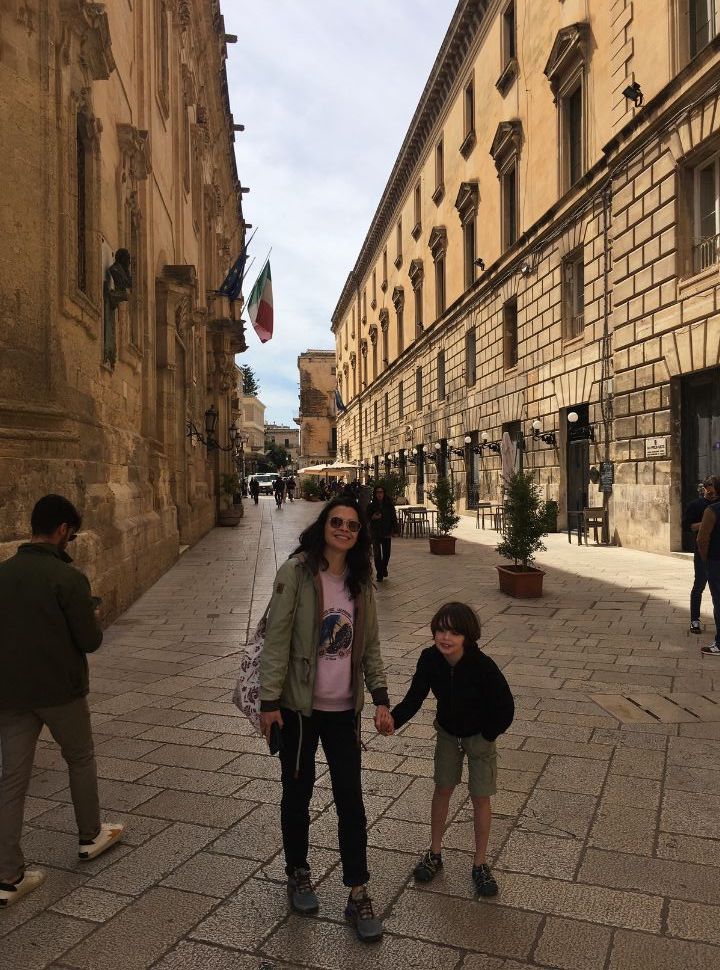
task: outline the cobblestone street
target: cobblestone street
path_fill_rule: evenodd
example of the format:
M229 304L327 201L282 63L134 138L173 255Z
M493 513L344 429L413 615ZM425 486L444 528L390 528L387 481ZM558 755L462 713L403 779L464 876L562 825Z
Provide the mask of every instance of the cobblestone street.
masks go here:
M410 875L417 856L429 843L429 812L432 787L433 709L430 703L396 737L377 737L366 707L364 771L373 896L387 923L383 943L363 947L343 920L344 892L338 870L336 823L328 777L319 777L313 804L311 860L321 902L320 916L302 919L288 912L279 843L279 765L230 703L239 646L267 603L275 572L318 507L302 501L276 512L271 498L248 504L239 528L213 530L107 631L104 645L92 659L92 702L104 818L127 822L125 841L92 863L80 865L65 769L55 745L41 741L26 814L25 855L48 872L45 886L0 916L0 970L38 970L49 967L95 970L284 970L288 968L498 970L550 967L572 970L715 970L720 964L720 843L716 837L720 805L720 667L716 658L700 658L699 647L711 638L689 636L687 606L692 562L622 549L569 545L565 535L549 536L544 597L538 601L514 601L497 592L495 534L462 520L456 558L431 557L425 540L395 540L389 580L377 590L383 650L393 703L402 696L421 648L429 643L429 618L448 598L468 601L480 612L484 646L503 669L516 696L516 721L499 743L500 768L490 847L501 894L493 901L477 901L471 889L472 811L465 792L456 791L446 841L444 870L428 888L418 889ZM703 619L711 623L706 592Z

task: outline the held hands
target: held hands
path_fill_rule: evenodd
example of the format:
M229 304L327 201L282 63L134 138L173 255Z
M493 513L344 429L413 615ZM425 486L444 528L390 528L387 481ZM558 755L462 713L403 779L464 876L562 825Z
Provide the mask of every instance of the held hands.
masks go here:
M278 723L281 730L283 726L283 720L279 710L275 711L265 712L260 713L260 727L263 736L268 743L270 742L270 734L273 723Z
M376 708L374 721L376 729L381 735L386 736L393 735L395 730L394 721L388 707L381 705Z

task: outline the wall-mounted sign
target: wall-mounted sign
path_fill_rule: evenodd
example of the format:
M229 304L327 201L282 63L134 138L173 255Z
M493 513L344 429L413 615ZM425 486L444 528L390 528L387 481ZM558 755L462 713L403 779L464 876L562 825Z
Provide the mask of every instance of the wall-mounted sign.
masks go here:
M664 437L654 437L645 439L645 458L664 458L667 454L667 439Z
M614 481L614 463L609 461L600 463L599 486L599 491L608 493L612 492Z

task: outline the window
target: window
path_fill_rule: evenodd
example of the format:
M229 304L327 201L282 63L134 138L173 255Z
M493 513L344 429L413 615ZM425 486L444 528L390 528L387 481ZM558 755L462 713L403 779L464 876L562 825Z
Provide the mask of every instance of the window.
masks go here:
M440 317L444 312L446 308L446 286L445 263L445 256L443 255L435 261L435 283L436 305L436 317Z
M572 339L582 334L584 327L584 253L582 247L568 256L563 262L563 287L564 335L565 339Z
M167 0L158 0L156 8L157 39L156 44L157 91L160 104L166 117L169 113L169 73L170 57L169 44L168 7Z
M503 307L503 347L504 365L505 369L511 369L518 365L518 331L517 298L513 297L506 302Z
M416 411L421 413L423 406L423 397L422 366L416 368Z
M501 176L502 206L502 230L503 248L508 250L516 241L518 236L517 203L517 169L515 163Z
M388 286L388 265L387 248L385 248L383 252L382 259L382 272L383 276L381 285L381 289L385 292Z
M422 260L418 259L413 259L409 268L409 277L413 288L414 310L415 338L419 337L423 330L423 291L424 269Z
M284 443L285 447L288 448L290 447L290 442L289 438L285 438Z
M78 116L76 128L76 277L78 289L86 293L88 289L87 256L88 191L87 180L86 147L80 116Z
M562 100L562 125L563 151L565 158L565 177L564 188L568 189L578 181L584 172L583 155L583 107L582 84L578 83L575 89Z
M404 403L403 384L401 381L398 385L398 414L399 420L403 420L404 416Z
M396 309L397 333L398 355L402 353L404 349L404 307L401 306Z
M362 323L365 324L367 320L367 293L365 287L362 294Z
M365 434L367 435L369 432L369 410L367 409L366 408L364 416L365 420Z
M389 425L389 394L386 392L384 396L384 421L386 426Z
M331 431L331 440L330 442L331 452L334 453L337 451L337 428L332 426Z
M378 405L376 400L373 404L373 429L376 433L378 429Z
M414 223L412 231L413 238L417 240L421 234L422 228L422 208L421 185L420 179L415 185L414 194Z
M465 138L475 131L475 102L474 81L472 78L465 88L464 93L464 130Z
M716 0L690 0L690 39L690 57L695 57L713 38L717 32L717 19Z
M351 337L354 338L355 336L355 308L353 305L351 312Z
M435 203L439 204L444 194L444 145L442 137L436 145L435 154L435 190L432 197Z
M693 261L692 268L693 272L699 272L720 262L720 155L716 155L696 167L692 173L693 191Z
M375 309L377 305L377 276L376 271L377 270L373 269L372 276L372 296L371 305L372 309Z
M402 265L403 248L402 243L402 218L400 218L397 223L396 230L396 248L397 254L394 263L395 267L399 269Z
M465 289L469 288L474 283L475 279L476 219L473 217L467 221L463 227L464 274Z
M423 286L422 282L414 290L415 331L416 338L422 334L424 328L422 318Z
M479 199L479 182L475 180L461 183L455 204L460 220L463 233L463 252L464 288L468 289L475 282L476 272L475 266L476 252L476 221Z
M503 13L502 20L502 44L503 68L507 65L509 61L516 58L516 28L515 5L514 0L508 4Z
M446 398L445 363L445 351L439 351L437 357L437 395L438 401L444 401Z
M476 330L473 328L466 333L465 344L466 366L465 370L466 374L466 382L468 386L472 386L476 383L477 377L476 352Z

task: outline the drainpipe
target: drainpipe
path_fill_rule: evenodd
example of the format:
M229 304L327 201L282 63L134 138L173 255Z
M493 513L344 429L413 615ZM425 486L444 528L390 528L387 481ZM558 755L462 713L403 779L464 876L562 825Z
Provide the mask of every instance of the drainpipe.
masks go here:
M612 374L612 338L610 330L610 279L611 259L610 226L612 195L612 181L610 180L603 191L603 234L604 256L603 281L603 332L601 358L601 372L600 403L603 428L603 460L610 463L611 451L611 439L613 415ZM610 544L609 514L609 506L610 492L602 491L604 513L602 535L603 543Z

